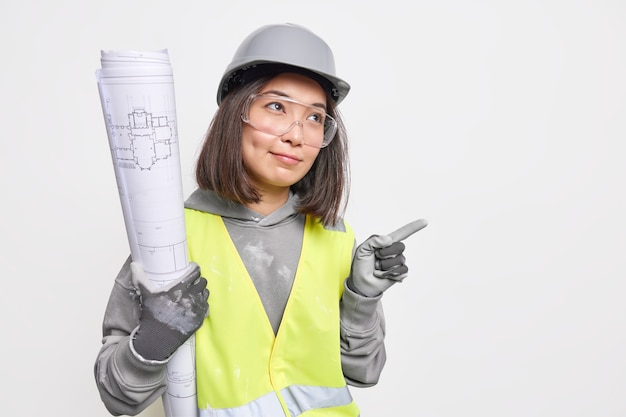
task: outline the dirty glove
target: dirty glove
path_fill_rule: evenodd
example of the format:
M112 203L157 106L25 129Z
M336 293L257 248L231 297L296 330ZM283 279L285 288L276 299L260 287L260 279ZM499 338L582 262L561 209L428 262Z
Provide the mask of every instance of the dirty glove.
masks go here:
M408 268L405 264L406 259L403 254L405 246L401 241L425 227L428 223L423 219L419 219L406 225L388 235L373 235L360 245L356 250L353 260L351 272L347 284L350 289L366 297L377 297L394 284L403 280L407 276Z
M207 302L209 293L206 287L207 283L206 279L200 276L200 267L195 263L190 263L182 278L173 281L162 287L158 288L149 280L139 263L131 262L132 279L140 297L141 311L139 327L134 336L133 345L135 351L145 359L162 361L170 357L202 324L208 313L209 307Z

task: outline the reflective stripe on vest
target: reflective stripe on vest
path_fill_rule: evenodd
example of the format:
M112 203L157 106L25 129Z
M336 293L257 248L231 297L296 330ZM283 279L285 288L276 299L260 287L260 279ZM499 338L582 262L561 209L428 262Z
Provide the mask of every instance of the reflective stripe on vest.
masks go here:
M281 404L278 398L274 392L271 392L249 403L242 406L232 408L210 409L212 408L199 409L199 417L240 417L263 416L283 416L284 412Z
M191 260L200 264L203 276L208 280L210 315L196 334L196 355L198 394L198 405L203 417L297 416L304 415L314 417L321 416L354 417L360 414L351 397L342 373L339 340L339 303L343 289L343 282L349 273L354 235L347 224L345 232L327 230L318 222L310 218L306 221L301 255L290 295L278 332L275 336L255 287L220 216L186 209L187 238Z
M334 407L351 404L352 398L347 387L339 388L309 387L299 386L291 386L280 391L283 397L291 417L296 417L309 410ZM279 416L284 414L280 401L274 392L271 392L254 401L239 407L220 409L200 409L200 417L239 417L262 416Z
M280 391L285 401L290 413L293 417L297 416L309 410L333 407L350 404L352 402L352 398L347 387L334 388L311 386L290 386Z

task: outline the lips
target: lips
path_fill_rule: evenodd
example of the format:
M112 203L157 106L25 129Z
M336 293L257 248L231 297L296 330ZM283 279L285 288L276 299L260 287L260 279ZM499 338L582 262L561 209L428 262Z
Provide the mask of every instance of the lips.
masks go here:
M301 162L302 159L297 157L293 155L278 153L271 153L275 158L284 163L288 165L295 165Z

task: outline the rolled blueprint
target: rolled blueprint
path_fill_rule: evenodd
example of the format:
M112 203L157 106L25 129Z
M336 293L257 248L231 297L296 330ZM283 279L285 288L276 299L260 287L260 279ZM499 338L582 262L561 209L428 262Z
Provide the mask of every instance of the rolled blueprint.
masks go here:
M101 51L101 68L96 73L101 102L132 260L140 262L148 278L158 287L182 276L188 265L188 256L184 216L184 204L181 175L173 74L167 50L157 51ZM193 336L178 349L167 365L167 389L162 398L167 417L188 417L197 416L195 373L195 345Z

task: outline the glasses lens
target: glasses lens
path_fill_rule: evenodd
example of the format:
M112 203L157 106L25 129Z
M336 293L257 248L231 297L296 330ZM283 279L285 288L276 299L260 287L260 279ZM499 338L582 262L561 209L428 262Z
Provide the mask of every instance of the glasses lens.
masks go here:
M270 95L253 96L247 107L243 120L254 128L262 132L278 136L282 136L298 125L302 128L304 136L304 144L320 148L327 146L333 138L337 129L336 121L320 107L308 105L285 97Z

